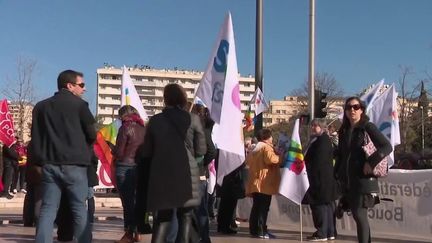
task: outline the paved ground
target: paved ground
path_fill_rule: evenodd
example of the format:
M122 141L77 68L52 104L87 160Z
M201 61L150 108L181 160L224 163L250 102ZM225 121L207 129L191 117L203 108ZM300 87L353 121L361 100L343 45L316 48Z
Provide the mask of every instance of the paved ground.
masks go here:
M6 209L4 208L0 210L0 235L0 243L15 242L33 242L33 237L35 232L35 228L23 227L21 221L20 208L12 208ZM119 239L123 233L123 223L121 218L122 212L120 208L97 208L96 215L99 219L95 224L93 234L95 243L105 243L112 242ZM247 223L241 223L238 235L227 236L216 233L214 224L211 225L211 234L212 242L217 243L244 243L265 242L270 241L276 243L289 242L300 242L300 234L298 230L294 229L284 229L281 227L271 226L272 232L279 238L270 240L255 239L250 237L247 230ZM426 241L417 241L409 239L394 239L394 236L379 236L373 239L374 243L423 243ZM335 242L348 243L357 242L354 236L339 236ZM146 235L143 242L150 242L150 235ZM311 232L305 232L303 236L306 237Z

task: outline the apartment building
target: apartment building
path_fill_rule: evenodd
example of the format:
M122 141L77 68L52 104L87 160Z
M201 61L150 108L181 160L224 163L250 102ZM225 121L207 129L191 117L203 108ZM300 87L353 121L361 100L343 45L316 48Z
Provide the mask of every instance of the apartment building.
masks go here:
M34 106L30 103L24 103L22 107L22 109L20 109L20 104L17 102L12 102L10 103L9 104L9 110L11 114L15 131L15 135L23 138L24 143L26 143L31 140L30 139L30 132L32 120L32 111ZM22 127L20 126L21 120L22 118Z
M204 72L189 70L180 70L176 68L172 69L155 69L148 66L135 67L128 67L129 73L144 106L149 116L156 114L162 111L164 106L163 99L163 90L166 84L177 83L184 87L187 93L188 99L192 101L196 90ZM99 121L105 124L112 122L112 118L116 116L121 103L121 87L122 69L110 65L106 65L102 68L97 69L97 102L96 113ZM241 107L242 111L246 111L249 102L255 91L255 80L253 76L239 76Z

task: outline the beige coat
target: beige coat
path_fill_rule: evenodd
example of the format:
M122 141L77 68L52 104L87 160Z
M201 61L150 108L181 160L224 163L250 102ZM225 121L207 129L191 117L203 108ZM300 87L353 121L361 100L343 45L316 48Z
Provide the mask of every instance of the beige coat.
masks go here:
M280 166L280 158L274 151L273 145L262 142L259 142L256 146L253 151L249 153L246 159L246 162L249 167L249 174L248 181L246 187L246 195L250 197L252 193L257 192L265 194L270 195L278 194L278 191L281 178L279 164Z

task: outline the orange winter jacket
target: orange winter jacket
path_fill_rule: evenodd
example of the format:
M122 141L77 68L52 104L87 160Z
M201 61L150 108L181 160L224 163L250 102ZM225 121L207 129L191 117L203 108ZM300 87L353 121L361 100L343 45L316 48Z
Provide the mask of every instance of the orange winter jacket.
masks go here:
M247 183L246 188L246 195L250 197L252 193L257 192L269 195L273 195L278 193L279 186L281 178L279 164L280 166L280 157L276 154L274 150L273 145L262 142L259 142L256 146L253 151L249 153L246 159L246 163L249 167L249 174Z

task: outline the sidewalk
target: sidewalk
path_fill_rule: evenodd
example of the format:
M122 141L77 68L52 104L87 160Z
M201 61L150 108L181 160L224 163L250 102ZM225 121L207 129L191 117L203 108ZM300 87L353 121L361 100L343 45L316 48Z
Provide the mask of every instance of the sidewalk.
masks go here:
M102 207L121 207L121 202L119 197L114 194L95 193L95 205L97 208ZM18 192L13 199L7 199L4 197L0 197L0 210L6 208L21 208L23 207L25 194Z
M211 224L211 238L213 243L244 243L249 242L254 243L270 241L276 243L288 242L289 243L300 242L300 233L298 228L294 227L285 227L274 225L270 225L271 232L277 236L277 239L266 240L250 238L246 222L242 222L238 234L229 236L218 234L214 223ZM93 242L100 243L114 242L115 240L119 240L123 233L122 208L98 207L96 210L96 221L94 225L93 235L94 239ZM0 242L32 242L35 233L35 229L31 227L23 227L21 217L22 208L0 208L0 238ZM412 239L400 237L396 238L395 236L374 235L373 240L374 243L426 243L426 241L417 241ZM352 243L358 242L354 236L344 235L339 235L336 241L329 241L327 242ZM146 235L143 242L150 242L152 236ZM310 232L303 232L303 239L312 233Z

